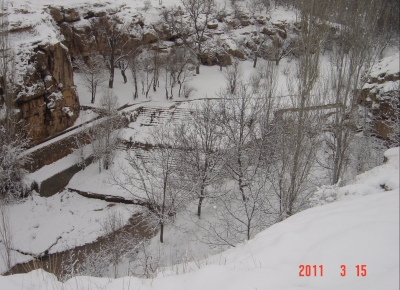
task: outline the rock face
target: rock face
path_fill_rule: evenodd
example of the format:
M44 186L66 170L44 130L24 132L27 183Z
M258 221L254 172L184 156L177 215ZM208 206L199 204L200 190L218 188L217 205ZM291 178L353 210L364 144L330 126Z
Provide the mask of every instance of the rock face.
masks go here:
M74 86L72 65L68 54L68 50L60 43L54 44L40 45L35 48L28 62L29 68L26 73L22 87L17 96L17 106L21 108L22 118L26 121L28 135L32 140L32 144L37 144L73 125L79 114L79 100Z
M69 23L64 22L60 24L60 32L64 37L63 43L68 49L71 57L75 57L81 55L84 57L93 53L97 51L102 52L104 49L104 43L97 43L93 35L89 26L84 27L80 26L75 27L74 25Z
M400 83L399 53L383 59L372 68L367 84L363 87L359 101L360 104L370 109L375 119L373 126L374 131L382 138L388 140L393 133L394 135L392 124L395 120L399 118L398 114L400 109L399 95Z

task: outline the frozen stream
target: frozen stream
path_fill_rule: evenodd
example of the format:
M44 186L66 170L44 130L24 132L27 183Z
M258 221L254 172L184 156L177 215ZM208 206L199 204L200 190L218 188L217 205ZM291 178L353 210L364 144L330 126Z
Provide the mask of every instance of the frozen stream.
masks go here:
M97 241L81 246L76 247L66 251L47 255L39 259L30 261L26 263L18 264L11 268L5 275L27 273L36 269L41 268L48 272L55 274L61 280L67 273L66 267L71 266L71 259L73 256L73 266L76 270L84 261L84 252L86 254L95 252L100 253L102 250L102 245L106 244L108 239L117 237L124 231L132 240L136 238L139 243L140 240L152 238L155 234L154 232L148 230L147 224L143 217L139 214L136 214L129 219L129 223L120 230L114 232L111 236L101 237L97 239Z

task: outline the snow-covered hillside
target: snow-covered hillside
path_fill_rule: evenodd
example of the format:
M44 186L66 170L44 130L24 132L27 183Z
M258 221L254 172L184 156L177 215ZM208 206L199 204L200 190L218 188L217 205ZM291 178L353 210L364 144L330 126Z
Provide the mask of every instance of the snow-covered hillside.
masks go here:
M254 239L206 260L193 262L161 271L156 278L147 280L131 277L124 277L117 279L85 277L73 278L62 284L52 275L40 270L29 273L4 277L0 277L0 289L106 289L110 290L133 289L259 289L399 289L399 148L392 148L385 153L387 162L357 177L352 185L348 185L336 196L336 202L312 208L295 215L259 233Z

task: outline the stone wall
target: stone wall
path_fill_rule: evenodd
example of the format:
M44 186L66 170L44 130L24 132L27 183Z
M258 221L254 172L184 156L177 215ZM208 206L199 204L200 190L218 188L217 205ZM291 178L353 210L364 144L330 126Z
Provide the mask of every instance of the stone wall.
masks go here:
M78 137L81 141L85 140L83 136L79 136L80 132L79 133L73 134L58 141L52 142L48 145L40 148L34 151L28 155L30 162L25 164L25 169L29 172L33 172L41 168L46 165L48 165L72 153L76 147L75 138Z
M64 189L75 174L81 170L79 166L75 164L68 168L60 172L59 172L45 180L39 185L35 184L34 189L42 196L47 197L51 196ZM89 157L86 161L87 166L92 162L93 158Z

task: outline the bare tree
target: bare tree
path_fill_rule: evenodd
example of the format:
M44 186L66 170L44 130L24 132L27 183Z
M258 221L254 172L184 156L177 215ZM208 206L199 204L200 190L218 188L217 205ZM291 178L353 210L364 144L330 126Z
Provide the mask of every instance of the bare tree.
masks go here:
M277 135L278 151L279 157L274 172L279 175L274 177L270 180L274 185L274 189L278 196L280 205L279 212L281 220L293 214L304 206L303 201L308 200L306 196L310 193L310 171L316 160L317 149L319 148L319 136L321 120L321 111L308 109L317 105L321 98L326 92L321 89L325 88L316 85L319 78L319 64L320 50L325 37L326 29L325 25L316 25L317 21L326 10L320 9L318 1L300 0L301 18L300 24L302 28L299 39L299 43L302 53L298 58L296 70L293 78L288 81L288 89L292 96L293 110L283 114L277 121L278 129L281 133ZM315 16L318 12L319 17Z
M154 75L154 71L155 71L153 58L151 54L152 53L147 50L141 54L139 59L138 61L140 70L139 72L137 71L138 76L140 81L142 85L142 94L145 94L146 98L148 98L149 92L155 80Z
M224 73L227 85L226 89L229 91L229 94L235 94L236 88L242 83L243 77L243 72L241 68L240 63L237 59L235 59L232 65L227 67L225 72Z
M108 211L106 216L101 222L101 230L105 233L106 237L105 241L103 242L104 250L109 257L110 261L113 266L114 270L114 278L118 278L118 265L122 260L123 255L128 252L130 247L134 247L137 241L133 240L123 228L125 224L123 217L120 212L114 211Z
M344 10L341 16L346 25L342 26L336 43L330 56L331 72L329 77L332 89L329 96L332 102L337 104L334 115L334 119L332 123L330 133L325 135L325 140L329 154L326 166L327 166L331 173L330 184L336 184L341 178L350 164L351 147L355 134L355 127L364 119L360 117L358 107L361 91L368 79L366 77L370 68L380 55L383 43L375 37L373 32L377 30L378 24L378 14L381 9L380 2L355 2L351 10L352 11ZM367 128L367 123L362 126Z
M223 167L224 155L223 137L217 125L219 116L215 108L218 107L217 101L207 100L198 103L190 108L192 114L176 128L176 136L179 147L184 148L184 153L180 155L182 159L180 162L183 168L183 178L187 178L196 185L194 193L198 203L197 215L200 219L201 213L202 205L205 198L212 197L212 191L209 190L209 187L221 179L221 168Z
M23 152L28 146L30 141L26 135L24 122L20 121L14 109L15 95L15 83L14 79L15 73L15 65L8 33L7 2L2 0L0 3L0 199L9 201L13 199L22 197L26 195L28 190L22 179L27 172L23 167L25 163L29 160Z
M190 73L189 67L192 62L193 64L191 52L185 47L178 47L173 50L167 55L162 58L162 66L164 70L164 74L166 95L167 99L173 98L173 89L177 83L179 85L178 96L181 97L182 93L182 89L185 84Z
M201 240L213 246L234 246L239 243L252 238L258 233L274 222L270 202L268 183L267 183L263 174L259 171L246 186L246 201L243 200L236 186L232 187L227 183L226 187L218 188L219 195L212 201L215 206L214 215L215 219L212 223L207 221L203 222L200 226L207 233Z
M10 46L9 33L8 8L8 1L1 0L0 3L0 106L0 119L3 119L5 128L7 130L11 129L13 121L10 117L14 114L12 112L14 108L14 97L15 99L14 88L15 66L13 52Z
M292 39L287 38L285 39L275 36L273 39L273 45L269 54L270 54L269 58L275 61L276 65L279 65L280 61L291 54L295 48L295 41Z
M98 42L104 39L107 47L106 53L106 57L108 61L108 65L110 74L109 81L109 88L113 88L114 78L115 72L115 68L121 60L127 57L135 48L129 46L131 40L128 34L128 30L129 24L124 22L123 22L118 16L114 15L110 18L105 16L91 21L92 30Z
M269 36L263 33L260 25L256 25L256 29L255 34L251 34L247 39L248 41L246 45L251 49L253 57L253 68L256 68L257 64L258 58L263 56L266 52L266 45L269 39Z
M184 209L190 197L190 189L191 185L183 183L179 176L180 176L179 168L176 166L179 159L178 157L180 153L177 149L170 122L155 127L148 142L154 145L158 145L158 148L150 151L148 155L144 152L134 151L127 152L127 159L129 166L122 166L118 171L112 171L112 182L131 194L134 198L144 203L148 207L149 220L154 222L160 229L160 242L164 243L164 229L167 224L171 222L176 213ZM148 158L143 158L145 154Z
M108 170L113 160L119 144L119 135L124 124L122 118L118 113L118 97L109 89L102 97L100 101L101 107L101 117L93 122L91 127L89 127L84 131L91 145L91 152L95 162L98 162L99 166L99 172L101 172L101 168Z
M266 66L261 66L247 83L239 76L234 90L228 87L221 95L221 104L217 112L223 143L225 147L223 158L225 182L218 182L216 190L221 193L214 199L216 223L209 223L205 221L201 226L207 233L205 242L218 246L229 245L233 246L237 243L250 239L257 233L275 221L274 211L272 206L271 185L268 181L271 169L269 165L272 161L269 153L275 148L267 148L275 142L271 127L273 116L273 105L276 86L276 70L271 62Z
M102 82L106 80L106 75L105 70L106 68L103 59L98 55L89 55L86 62L80 57L76 58L73 63L73 66L77 68L82 75L84 87L91 93L91 101L92 105L95 101L95 97L98 89Z
M208 21L209 21L214 9L215 5L215 0L182 0L182 4L189 19L189 23L185 23L181 22L180 30L184 43L197 57L196 73L199 74L200 70L201 58L204 52L204 48L203 44Z
M263 10L265 9L265 13L267 14L269 10L269 0L251 0L246 3L246 6L249 11L251 16L254 17L258 15L260 15L264 12Z

